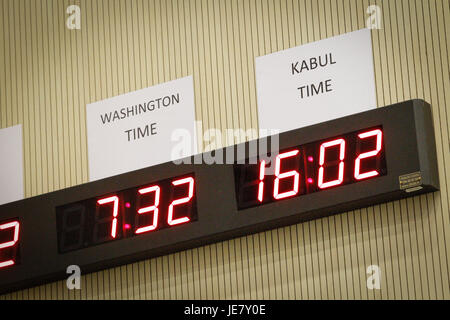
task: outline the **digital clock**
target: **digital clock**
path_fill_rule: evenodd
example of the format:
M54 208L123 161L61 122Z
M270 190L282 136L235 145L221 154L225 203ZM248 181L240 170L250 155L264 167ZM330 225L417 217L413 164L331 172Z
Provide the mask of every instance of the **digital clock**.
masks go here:
M280 152L272 158L275 163L273 174L267 175L266 160L258 159L256 164L235 165L235 171L237 194L238 208L242 209L323 190L376 177L385 175L387 171L383 143L383 132L382 127L374 127L361 130L287 149ZM245 161L249 164L253 161Z
M116 192L112 194L93 198L65 205L56 208L57 216L58 247L60 253L71 251L117 239L125 238L182 224L197 220L196 203L194 196L195 178L193 173L185 176L155 181L142 186Z
M231 150L235 158L233 164L177 164L170 162L0 206L0 292L5 292L64 278L67 266L77 264L86 273L252 233L388 201L437 190L439 186L431 107L421 99L401 103L283 133L279 137L280 150L271 153L272 165L263 154L245 160L236 158L236 149L249 149L249 143L222 149L225 159Z

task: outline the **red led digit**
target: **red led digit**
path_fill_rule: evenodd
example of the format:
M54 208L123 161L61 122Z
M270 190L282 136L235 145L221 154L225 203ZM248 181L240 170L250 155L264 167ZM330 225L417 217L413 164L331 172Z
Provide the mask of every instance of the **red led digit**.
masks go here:
M189 183L189 187L188 196L186 197L174 200L172 202L169 206L168 213L168 217L167 221L169 225L173 226L174 225L185 223L191 220L190 219L189 217L182 217L177 219L173 219L173 215L174 209L175 206L189 202L192 198L194 193L194 180L191 176L187 178L180 179L172 182L173 185L176 186Z
M18 221L15 221L11 222L0 225L0 231L8 229L14 228L13 239L0 244L0 250L3 249L7 248L12 247L18 242L19 236L20 223ZM15 264L15 261L12 259L11 259L4 261L0 261L0 268L10 266Z
M322 189L341 184L343 182L344 170L345 147L345 140L341 138L330 141L321 144L320 148L319 161L320 169L319 167L318 182L318 187ZM339 163L338 178L330 181L324 182L324 172L325 156L326 148L334 146L337 146L338 144L340 149L339 154L339 158L340 162Z
M113 210L113 217L111 231L111 237L114 238L116 237L117 227L117 220L118 212L119 198L116 196L112 196L110 197L98 200L97 202L100 206L101 205L113 202L114 203Z
M371 137L376 136L376 149L368 152L362 153L356 158L355 163L354 177L358 180L376 176L380 173L378 171L374 170L368 172L360 173L361 164L361 160L367 158L376 156L382 148L382 132L380 129L376 129L370 131L358 134L359 139L365 139Z
M299 173L295 170L288 171L280 174L281 164L281 160L284 159L296 156L299 152L298 149L276 155L275 177L273 195L275 199L282 199L288 197L293 196L297 194L299 189ZM279 193L279 185L281 179L289 178L290 177L294 177L293 188L292 190Z
M265 164L266 164L265 160L262 160L260 164L259 175L258 195L258 199L261 203L263 201L264 183L263 181L265 176Z
M145 207L138 210L138 214L148 213L149 212L153 211L153 221L152 225L150 225L143 227L138 228L135 232L137 234L143 233L154 230L157 228L158 220L158 214L159 210L158 207L160 199L160 187L156 185L150 187L138 190L139 194L146 194L151 192L155 192L155 198L154 205Z

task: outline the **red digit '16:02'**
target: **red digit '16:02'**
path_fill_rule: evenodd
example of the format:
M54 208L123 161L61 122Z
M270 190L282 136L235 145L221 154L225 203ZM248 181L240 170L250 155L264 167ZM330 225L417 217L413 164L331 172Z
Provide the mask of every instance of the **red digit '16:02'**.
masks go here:
M379 127L346 134L342 136L310 143L282 151L271 159L274 169L268 174L268 161L260 159L256 164L240 165L235 169L238 203L240 209L250 207L300 195L316 192L332 187L352 183L386 174L386 167L383 146L383 130Z

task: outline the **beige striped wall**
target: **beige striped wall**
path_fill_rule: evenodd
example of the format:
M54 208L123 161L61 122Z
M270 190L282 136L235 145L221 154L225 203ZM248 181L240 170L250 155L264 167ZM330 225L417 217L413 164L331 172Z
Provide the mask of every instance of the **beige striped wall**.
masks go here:
M254 70L254 57L366 27L368 4L378 4L382 10L382 29L372 31L378 106L382 106L411 98L422 98L431 103L433 110L441 188L440 192L388 203L173 254L82 276L82 290L68 291L63 280L5 295L0 299L226 299L449 299L450 230L449 211L450 155L449 151L450 93L449 55L450 45L450 0L251 0L193 1L171 0L100 0L0 0L0 128L23 123L25 193L27 197L88 182L88 170L85 116L85 104L188 75L194 76L196 118L203 121L203 128L257 128L257 109ZM81 6L81 30L67 30L65 9L70 3ZM373 264L379 265L381 272L381 290L368 290L366 268Z

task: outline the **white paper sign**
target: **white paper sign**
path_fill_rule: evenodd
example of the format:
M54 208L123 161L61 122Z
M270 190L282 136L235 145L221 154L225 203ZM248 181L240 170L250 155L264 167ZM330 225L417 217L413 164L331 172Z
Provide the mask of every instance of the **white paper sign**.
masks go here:
M356 31L255 58L256 70L257 93L259 124L260 129L278 129L282 132L372 109L376 107L376 97L371 36L369 28Z
M93 103L87 105L87 120L89 171L90 181L107 177L173 160L172 155L172 150L177 143L172 137L175 129L179 134L188 135L189 147L184 149L177 159L197 153L197 149L195 137L195 114L192 76L186 77Z
M6 203L24 199L23 165L23 154L22 125L17 125L8 128L0 129L0 205Z

